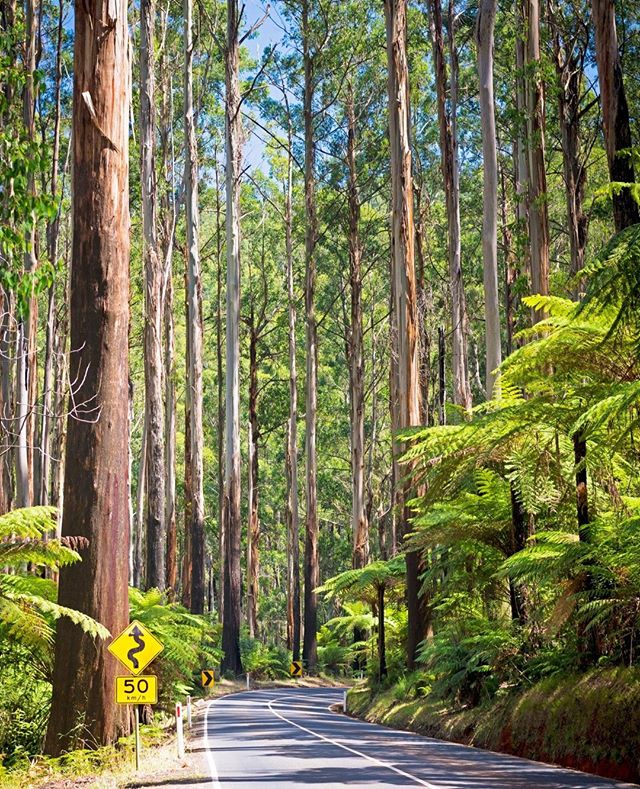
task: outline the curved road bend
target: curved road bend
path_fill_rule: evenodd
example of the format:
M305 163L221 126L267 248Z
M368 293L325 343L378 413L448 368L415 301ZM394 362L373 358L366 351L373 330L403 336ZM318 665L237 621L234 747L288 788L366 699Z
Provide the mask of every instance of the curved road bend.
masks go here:
M342 690L334 688L287 688L246 692L221 698L208 704L202 733L193 749L208 762L201 768L211 774L211 789L295 789L311 786L333 789L352 787L383 789L420 786L435 789L611 789L633 786L510 756L493 753L365 723L330 711L329 706L342 700Z

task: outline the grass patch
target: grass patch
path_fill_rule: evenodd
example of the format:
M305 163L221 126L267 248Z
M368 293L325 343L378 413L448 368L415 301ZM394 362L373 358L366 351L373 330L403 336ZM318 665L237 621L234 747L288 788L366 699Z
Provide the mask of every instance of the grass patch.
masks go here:
M399 700L396 688L377 689L361 685L348 692L348 707L350 714L368 721L429 736L557 764L621 780L640 781L640 669L619 669L593 670L584 674L554 677L538 683L525 691L515 691L499 695L491 702L475 707L454 707L428 694L422 697Z
M34 789L38 787L64 785L82 778L97 779L101 776L127 772L134 768L135 752L134 734L119 740L117 745L104 747L94 750L85 749L72 751L55 758L41 755L29 760L26 756L7 768L0 765L0 789ZM162 725L141 725L142 752L154 750L165 744L173 735L172 722L167 718Z

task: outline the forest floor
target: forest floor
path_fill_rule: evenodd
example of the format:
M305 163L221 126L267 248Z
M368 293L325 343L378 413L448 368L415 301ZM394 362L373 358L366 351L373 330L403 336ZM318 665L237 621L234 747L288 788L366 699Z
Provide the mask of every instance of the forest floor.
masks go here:
M97 751L77 751L56 760L36 758L27 768L0 773L0 789L149 789L174 783L187 784L194 789L199 789L198 778L202 776L202 786L210 786L210 777L203 773L197 742L189 752L189 732L185 731L187 750L184 759L178 759L175 731L172 721L165 717L164 726L142 727L143 737L139 771L135 770L133 749L129 744L123 748L104 748ZM246 681L220 680L206 695L193 701L193 731L198 732L197 719L203 714L209 700L226 695L246 691ZM346 681L327 678L306 677L298 680L285 679L281 680L252 682L252 688L305 687L344 685Z
M624 781L640 782L640 669L597 669L583 674L555 676L524 689L511 689L476 707L459 706L425 695L417 696L400 687L374 688L361 684L350 691L348 697L348 714L367 721L432 737L523 757Z

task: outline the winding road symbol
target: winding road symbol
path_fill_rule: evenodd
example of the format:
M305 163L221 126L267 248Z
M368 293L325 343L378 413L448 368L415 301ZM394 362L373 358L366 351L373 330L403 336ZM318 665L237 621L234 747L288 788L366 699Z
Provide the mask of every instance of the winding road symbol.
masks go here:
M129 634L134 640L136 642L137 646L130 649L127 654L127 658L131 661L133 668L137 670L139 667L139 662L135 655L144 650L146 645L142 637L142 632L136 624Z
M163 644L141 622L133 620L108 646L109 651L134 675L139 675L154 659L164 648Z

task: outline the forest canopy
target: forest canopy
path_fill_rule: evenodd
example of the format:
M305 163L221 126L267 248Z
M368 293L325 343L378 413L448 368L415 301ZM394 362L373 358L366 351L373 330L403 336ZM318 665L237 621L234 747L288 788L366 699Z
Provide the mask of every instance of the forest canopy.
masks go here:
M409 683L415 692L471 708L553 676L638 665L640 598L640 483L637 440L640 398L640 189L636 181L640 132L640 18L634 4L602 0L448 0L275 0L270 4L210 1L0 0L0 650L5 657L0 679L11 705L47 710L15 736L0 722L0 749L8 757L115 742L131 723L110 692L117 669L105 646L135 615L172 645L158 663L166 694L189 692L203 661L219 662L223 675L283 676L292 658L308 673L367 674L373 684ZM15 686L27 665L37 666L38 686L26 695Z

